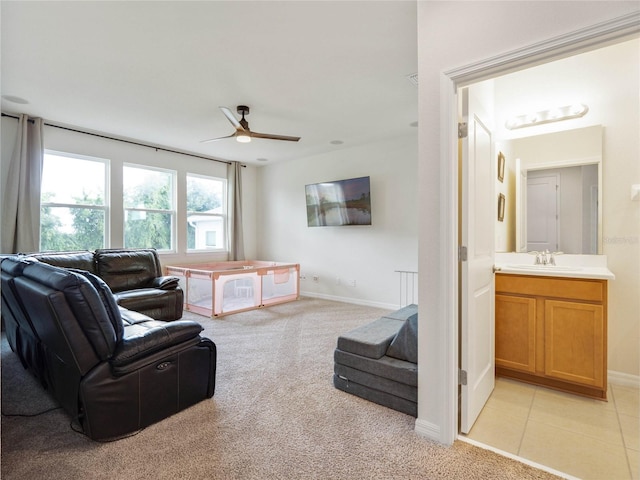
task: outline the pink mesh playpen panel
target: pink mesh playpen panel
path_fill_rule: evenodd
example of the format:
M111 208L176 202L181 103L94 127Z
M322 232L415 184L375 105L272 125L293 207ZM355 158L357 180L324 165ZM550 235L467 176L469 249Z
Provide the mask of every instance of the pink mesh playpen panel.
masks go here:
M166 274L178 277L185 296L185 310L212 317L225 315L299 299L299 264L291 264L257 261L237 261L235 262L222 262L183 266L166 266Z

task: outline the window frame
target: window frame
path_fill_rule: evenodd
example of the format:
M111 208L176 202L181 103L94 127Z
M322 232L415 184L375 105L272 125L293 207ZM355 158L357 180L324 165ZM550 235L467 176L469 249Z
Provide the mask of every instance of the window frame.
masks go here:
M186 217L184 223L187 236L185 250L186 254L201 253L223 253L228 252L228 244L229 240L228 229L228 220L229 216L228 207L228 182L227 178L190 172L186 172L185 181L185 203ZM189 190L188 188L189 178L197 178L219 182L222 186L221 200L222 200L221 213L201 212L188 210L188 202ZM199 248L190 248L188 237L188 220L191 215L195 215L220 219L223 231L221 236L222 242L222 246Z
M103 201L103 205L77 203L55 202L43 202L42 197L43 192L42 187L42 177L41 179L40 202L40 213L45 207L54 208L66 208L70 210L77 209L102 210L104 215L103 234L103 241L102 246L96 248L110 248L111 206L111 163L110 159L48 149L44 149L43 154L43 176L44 174L44 163L47 156L65 157L77 160L88 161L103 164L104 168ZM40 251L44 251L42 248L42 218L40 218L39 233L39 247Z
M156 249L159 254L171 254L177 252L176 240L177 238L177 181L178 173L176 170L128 162L122 163L122 188L123 202L122 206L123 210L122 225L122 242L123 248L147 248L142 246L126 246L126 232L127 212L136 212L170 214L171 219L170 226L170 247L167 249ZM125 171L128 168L157 172L169 174L171 178L171 193L170 195L171 209L127 207L124 200L125 190Z

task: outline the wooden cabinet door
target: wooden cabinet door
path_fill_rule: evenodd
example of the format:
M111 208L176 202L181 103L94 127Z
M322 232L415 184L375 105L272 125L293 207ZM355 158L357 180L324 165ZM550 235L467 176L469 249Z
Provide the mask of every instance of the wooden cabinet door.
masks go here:
M502 367L526 372L535 373L536 369L535 355L536 349L536 302L535 298L496 294L495 313L496 322L495 329L496 339L495 343L496 353L496 365Z
M599 305L555 300L545 300L545 375L555 378L589 386L604 388L606 361L605 357L606 333L604 329L603 305Z

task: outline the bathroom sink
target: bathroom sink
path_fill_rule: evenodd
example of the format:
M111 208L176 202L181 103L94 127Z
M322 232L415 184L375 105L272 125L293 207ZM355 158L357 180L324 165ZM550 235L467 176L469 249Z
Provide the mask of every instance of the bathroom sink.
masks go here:
M503 254L497 253L495 259L494 272L502 272L506 274L518 275L555 277L581 278L614 280L615 276L606 266L606 257L602 256L588 255L583 256L571 255L567 255L556 259L561 265L549 265L535 264L534 259L528 254L515 253L513 254Z
M547 265L525 264L513 264L511 265L504 265L503 269L529 270L540 271L548 271L567 272L580 271L583 269L581 267L569 266Z

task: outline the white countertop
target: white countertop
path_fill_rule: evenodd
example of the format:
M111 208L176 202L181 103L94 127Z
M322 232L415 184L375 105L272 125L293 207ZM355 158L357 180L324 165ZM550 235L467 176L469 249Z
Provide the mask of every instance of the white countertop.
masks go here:
M607 260L605 255L557 255L555 258L556 265L535 265L535 256L527 253L496 253L495 258L495 263L496 273L574 278L581 278L614 280L615 276L607 267Z

